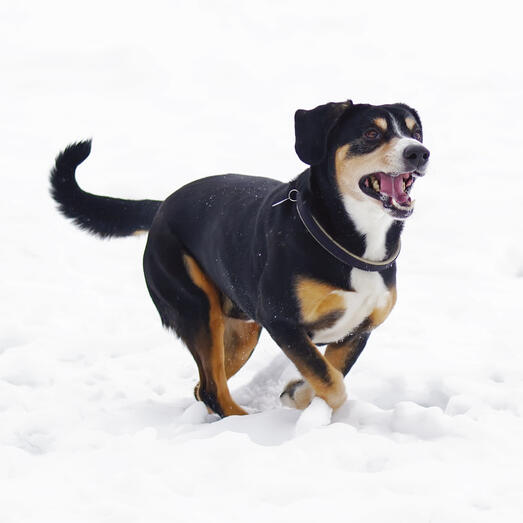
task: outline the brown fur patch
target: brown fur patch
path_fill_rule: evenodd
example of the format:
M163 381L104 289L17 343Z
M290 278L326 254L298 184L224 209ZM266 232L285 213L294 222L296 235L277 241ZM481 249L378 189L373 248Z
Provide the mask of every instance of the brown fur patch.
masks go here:
M383 306L379 308L375 308L370 315L369 319L373 327L376 327L385 321L395 304L397 299L397 290L395 286L392 286L389 290L387 297L387 303Z
M298 380L294 380L288 383L280 397L284 405L302 410L306 408L311 402L315 395L311 386L303 380L299 379Z
M353 344L349 341L342 344L336 343L328 345L325 352L325 356L330 363L337 369L341 372L344 368L347 360L352 354L353 350Z
M261 326L254 322L248 322L232 318L226 318L225 323L224 339L225 355L225 367L227 380L234 375L246 362L254 350L260 334Z
M373 123L384 132L386 132L388 125L387 127L387 122L385 118L379 117L381 118L378 118L374 119Z
M359 334L355 333L350 335L345 339L341 341L328 344L325 354L326 359L337 369L346 375L346 366L348 361L353 358L356 352L358 344L360 343L360 339ZM365 320L360 327L360 329L366 330L371 328L369 320Z
M335 314L343 313L345 309L345 303L343 297L334 292L339 289L321 281L310 278L302 277L298 277L295 288L300 307L302 320L308 325L313 324Z
M195 285L205 292L209 301L209 326L212 333L223 330L223 319L221 311L220 301L218 292L214 284L202 270L194 259L188 255L184 255L184 260L190 276Z
M342 373L335 368L332 364L328 363L329 367L330 383L326 383L314 374L300 371L314 391L315 395L325 400L331 408L336 409L340 407L345 402L347 397Z
M336 409L340 407L346 400L347 396L342 374L331 366L332 383L328 385L321 381L314 375L306 377L306 381L303 384L299 383L303 380L293 380L286 386L282 394L282 400L284 404L300 409L305 409L311 402L314 396L321 397L331 408Z
M301 374L312 388L315 395L323 399L334 409L339 407L346 401L346 392L342 373L333 366L318 349L311 340L307 337L305 341L309 344L310 349L310 353L303 351L306 357L301 356L300 353L295 353L291 359ZM319 373L317 369L321 367L324 367L324 372Z
M407 128L411 131L413 130L416 124L416 122L414 118L410 117L406 117L405 121Z

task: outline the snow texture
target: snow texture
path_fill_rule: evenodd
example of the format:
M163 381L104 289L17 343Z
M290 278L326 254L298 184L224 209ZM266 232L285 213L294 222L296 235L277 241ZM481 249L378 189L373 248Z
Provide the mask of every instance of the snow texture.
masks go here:
M4 0L0 6L1 127L0 328L0 523L277 522L521 522L523 515L523 345L521 337L523 282L523 245L521 141L523 135L521 33L517 3L323 2L156 1L24 2ZM281 407L278 396L296 372L269 337L263 336L253 358L231 383L234 398L253 414L220 420L193 399L197 369L184 347L162 328L143 281L141 259L145 237L102 242L75 229L58 214L49 196L47 177L55 155L69 143L93 136L93 154L78 170L79 183L88 191L120 197L161 199L190 180L216 173L241 172L288 180L303 169L293 150L293 111L347 98L370 103L406 102L420 110L432 156L429 174L415 185L417 207L406 227L398 269L398 303L387 321L371 336L368 346L346 380L349 401L333 414L318 399L304 412Z

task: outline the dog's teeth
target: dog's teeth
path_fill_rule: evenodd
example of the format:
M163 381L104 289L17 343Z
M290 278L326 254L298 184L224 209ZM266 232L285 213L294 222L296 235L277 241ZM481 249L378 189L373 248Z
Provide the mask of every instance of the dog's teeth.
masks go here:
M374 190L378 192L379 192L380 188L379 182L374 178L372 181L372 185Z
M405 207L400 204L393 198L392 201L393 206L397 208L402 210L406 208L407 207Z
M407 205L402 205L399 203L393 198L391 200L392 205L396 208L400 210L408 210L412 208L414 206L415 200L411 200L409 204Z

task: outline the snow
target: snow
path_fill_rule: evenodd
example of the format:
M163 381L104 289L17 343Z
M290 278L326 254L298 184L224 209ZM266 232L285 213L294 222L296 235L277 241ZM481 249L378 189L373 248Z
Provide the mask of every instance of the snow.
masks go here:
M520 18L514 2L476 3L362 2L210 2L28 2L3 1L0 7L0 99L2 118L0 167L2 186L0 245L0 522L7 523L310 521L404 522L520 522L523 512L523 345L520 335L523 287L523 221L520 215L523 180L520 156L523 122ZM347 379L349 401L334 414L318 399L304 412L281 407L278 395L297 372L264 334L253 357L231 384L233 395L252 415L219 420L192 398L197 370L186 350L162 327L144 285L140 262L145 237L102 242L77 230L58 215L48 194L47 174L55 155L70 142L93 136L93 154L79 170L79 183L92 192L123 197L162 198L191 179L223 172L242 172L288 180L303 168L293 151L293 111L344 98L373 103L404 101L418 109L425 125L425 142L432 152L429 174L415 185L417 208L407 224L398 265L398 303L387 321L377 330Z

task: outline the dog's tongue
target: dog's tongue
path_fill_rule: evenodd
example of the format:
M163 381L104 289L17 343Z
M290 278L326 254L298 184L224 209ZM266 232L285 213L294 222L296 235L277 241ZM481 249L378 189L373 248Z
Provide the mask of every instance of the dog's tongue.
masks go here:
M384 173L379 173L380 183L380 192L384 193L388 195L393 198L397 202L401 204L409 202L410 198L408 194L403 190L403 178L401 175L393 177Z

